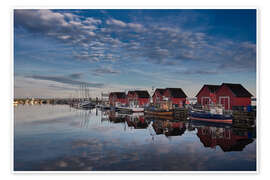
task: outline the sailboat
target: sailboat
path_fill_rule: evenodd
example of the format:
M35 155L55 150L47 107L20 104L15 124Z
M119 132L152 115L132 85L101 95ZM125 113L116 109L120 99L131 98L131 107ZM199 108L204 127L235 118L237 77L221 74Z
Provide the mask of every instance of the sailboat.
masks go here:
M103 110L107 110L111 109L110 105L109 104L109 94L105 93L101 93L101 103L98 107L102 109Z
M88 89L86 84L82 84L80 87L80 92L82 97L80 98L80 102L78 104L78 108L94 108L95 106L95 104L90 101L90 94L89 89Z

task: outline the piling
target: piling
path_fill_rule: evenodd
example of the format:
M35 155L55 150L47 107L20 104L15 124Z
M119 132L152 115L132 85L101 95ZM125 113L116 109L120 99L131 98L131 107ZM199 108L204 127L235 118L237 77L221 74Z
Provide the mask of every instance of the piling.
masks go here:
M173 112L175 118L182 120L186 120L188 116L188 110L185 108L177 108L173 110L174 114Z
M250 128L255 127L256 123L256 111L246 112L248 111L233 111L233 125L234 127L245 128Z

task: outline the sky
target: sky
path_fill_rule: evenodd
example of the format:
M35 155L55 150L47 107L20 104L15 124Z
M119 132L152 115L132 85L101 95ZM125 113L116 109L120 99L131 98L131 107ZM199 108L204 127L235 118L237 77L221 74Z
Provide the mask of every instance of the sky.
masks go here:
M84 84L88 87L91 97L100 97L101 93L116 91L141 90L145 89L152 93L154 88L165 88L169 87L182 88L188 97L194 97L204 84L240 83L256 97L256 9L249 9L217 10L213 9L193 10L169 9L143 9L110 9L90 9L15 9L14 14L14 98L27 97L76 97L79 93L80 85Z

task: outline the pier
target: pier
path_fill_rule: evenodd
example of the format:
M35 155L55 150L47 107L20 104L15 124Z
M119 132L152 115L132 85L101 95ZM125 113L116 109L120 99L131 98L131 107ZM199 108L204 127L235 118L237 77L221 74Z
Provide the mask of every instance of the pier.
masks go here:
M234 127L245 128L251 128L255 126L256 124L256 111L247 112L245 111L233 111L233 125Z

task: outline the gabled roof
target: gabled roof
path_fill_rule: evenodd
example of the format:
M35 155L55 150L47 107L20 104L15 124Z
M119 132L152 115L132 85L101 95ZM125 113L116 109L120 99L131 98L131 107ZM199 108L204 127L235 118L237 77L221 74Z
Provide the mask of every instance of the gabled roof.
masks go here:
M240 84L239 84L224 83L220 86L224 86L223 85L228 87L233 93L236 97L252 97L253 95L249 92Z
M110 95L116 95L116 97L122 99L126 98L126 96L125 92L111 92Z
M205 84L200 90L197 94L196 97L200 94L204 87L208 88L208 89L211 93L215 93L219 88L221 86L217 85L213 85Z
M137 90L135 91L134 91L137 95L139 98L150 98L150 96L148 92L149 91L143 90Z
M166 89L157 88L155 91L156 92L159 92L162 96L166 90ZM152 95L154 96L155 93Z
M134 94L136 92L134 91L128 91L128 95L130 92L130 94Z
M172 97L177 98L186 98L187 97L183 90L180 88L166 88L166 91L167 89L170 93Z

